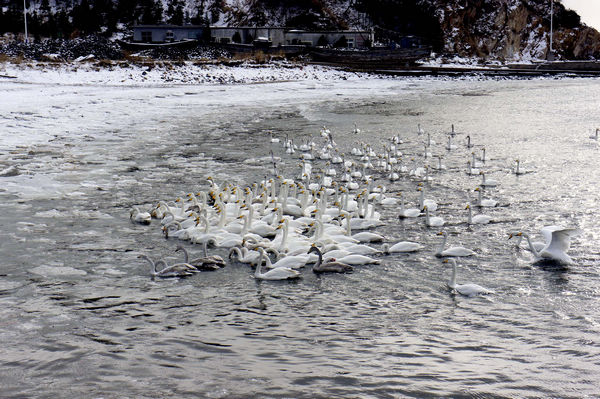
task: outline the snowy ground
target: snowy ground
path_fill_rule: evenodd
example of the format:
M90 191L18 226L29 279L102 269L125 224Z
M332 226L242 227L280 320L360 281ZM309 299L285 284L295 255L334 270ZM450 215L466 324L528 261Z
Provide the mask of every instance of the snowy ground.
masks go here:
M0 63L0 75L5 75L4 79L14 78L17 82L55 84L82 84L139 86L144 85L213 84L258 83L264 82L312 80L321 81L361 79L369 75L364 73L349 72L321 66L284 63L254 64L249 63L236 66L230 66L206 64L198 64L191 61L176 65L168 62L156 62L143 65L124 62L115 62L109 65L90 62L57 63L25 62L19 64Z

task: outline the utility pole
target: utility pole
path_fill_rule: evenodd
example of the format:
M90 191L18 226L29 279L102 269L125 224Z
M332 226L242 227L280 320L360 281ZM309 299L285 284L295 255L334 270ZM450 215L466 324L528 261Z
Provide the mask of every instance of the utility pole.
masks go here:
M553 51L553 6L554 0L551 0L551 10L550 29L550 43L549 50L550 54L549 55L551 60L554 60Z
M27 20L27 15L26 0L23 0L24 8L23 13L24 11L24 17L25 35L25 43L28 43L28 39Z

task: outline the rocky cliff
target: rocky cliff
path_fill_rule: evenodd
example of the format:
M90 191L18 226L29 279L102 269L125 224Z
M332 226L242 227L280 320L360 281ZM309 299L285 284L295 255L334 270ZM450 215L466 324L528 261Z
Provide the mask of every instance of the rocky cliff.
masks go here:
M403 35L415 35L423 37L438 51L463 57L477 57L484 59L517 60L542 59L546 58L549 46L551 0L295 0L230 0L222 3L221 23L241 25L267 24L305 28L335 29L344 28L359 28L364 29L375 27L381 41L387 41ZM600 59L600 34L594 29L581 24L579 16L573 11L565 9L559 0L554 0L553 47L558 59Z
M539 59L546 58L549 47L551 1L501 0L452 0L450 1L435 1L438 16L444 35L444 51L462 56L515 60ZM553 48L558 58L565 59L583 59L600 58L600 34L594 29L581 24L579 17L575 12L565 9L559 2L555 2L553 22Z

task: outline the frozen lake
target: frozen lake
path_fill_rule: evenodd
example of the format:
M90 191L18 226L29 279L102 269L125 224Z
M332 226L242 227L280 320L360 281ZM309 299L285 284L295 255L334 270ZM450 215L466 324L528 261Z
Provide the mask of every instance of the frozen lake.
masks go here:
M599 147L589 136L599 127L600 79L483 80L383 79L374 78L341 81L305 81L223 86L129 87L85 85L50 85L0 81L0 220L1 224L0 335L0 384L3 397L199 397L222 398L273 397L430 397L434 396L575 397L597 396L600 386L599 196L600 192ZM426 228L423 218L400 222L395 207L378 208L386 224L376 230L393 242L408 238L426 246L416 254L381 256L382 265L357 266L353 274L316 276L307 268L299 282L257 282L250 267L234 262L223 269L178 280L151 280L148 264L137 258L140 253L175 260L176 239L165 239L156 220L150 226L132 225L128 213L133 204L148 209L157 202L208 189L207 176L245 186L271 173L271 167L243 161L270 154L269 130L300 142L312 136L319 140L319 127L328 125L340 149L348 154L360 139L379 151L392 135L400 135L406 166L422 164L426 135L417 135L417 123L431 134L433 155L442 155L446 170L433 172L425 193L441 205L436 214L446 219L450 243L473 249L477 255L460 261L459 280L475 282L496 291L491 296L467 298L451 293L446 285L451 269L433 254L440 242L439 229ZM569 251L576 264L566 267L533 264L530 252L516 249L507 233L518 229L536 236L541 227L555 224L581 228ZM468 227L465 206L482 178L465 174L466 162L486 148L486 174L501 184L484 192L502 206L484 210L498 223ZM402 192L408 203L416 204L418 180L407 176L393 183L374 170L375 184L385 184L389 193ZM274 146L275 155L282 157L281 174L296 178L299 159ZM446 151L447 133L454 123L456 149ZM510 172L516 158L529 173L519 176ZM355 121L363 132L358 136L352 133ZM467 133L476 147L465 147Z

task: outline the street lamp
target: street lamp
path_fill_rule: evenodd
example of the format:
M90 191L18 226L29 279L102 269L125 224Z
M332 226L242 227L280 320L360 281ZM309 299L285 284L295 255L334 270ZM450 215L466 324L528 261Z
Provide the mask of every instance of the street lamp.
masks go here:
M28 43L28 39L27 22L27 15L26 0L23 0L24 8L24 17L25 35L25 43Z

